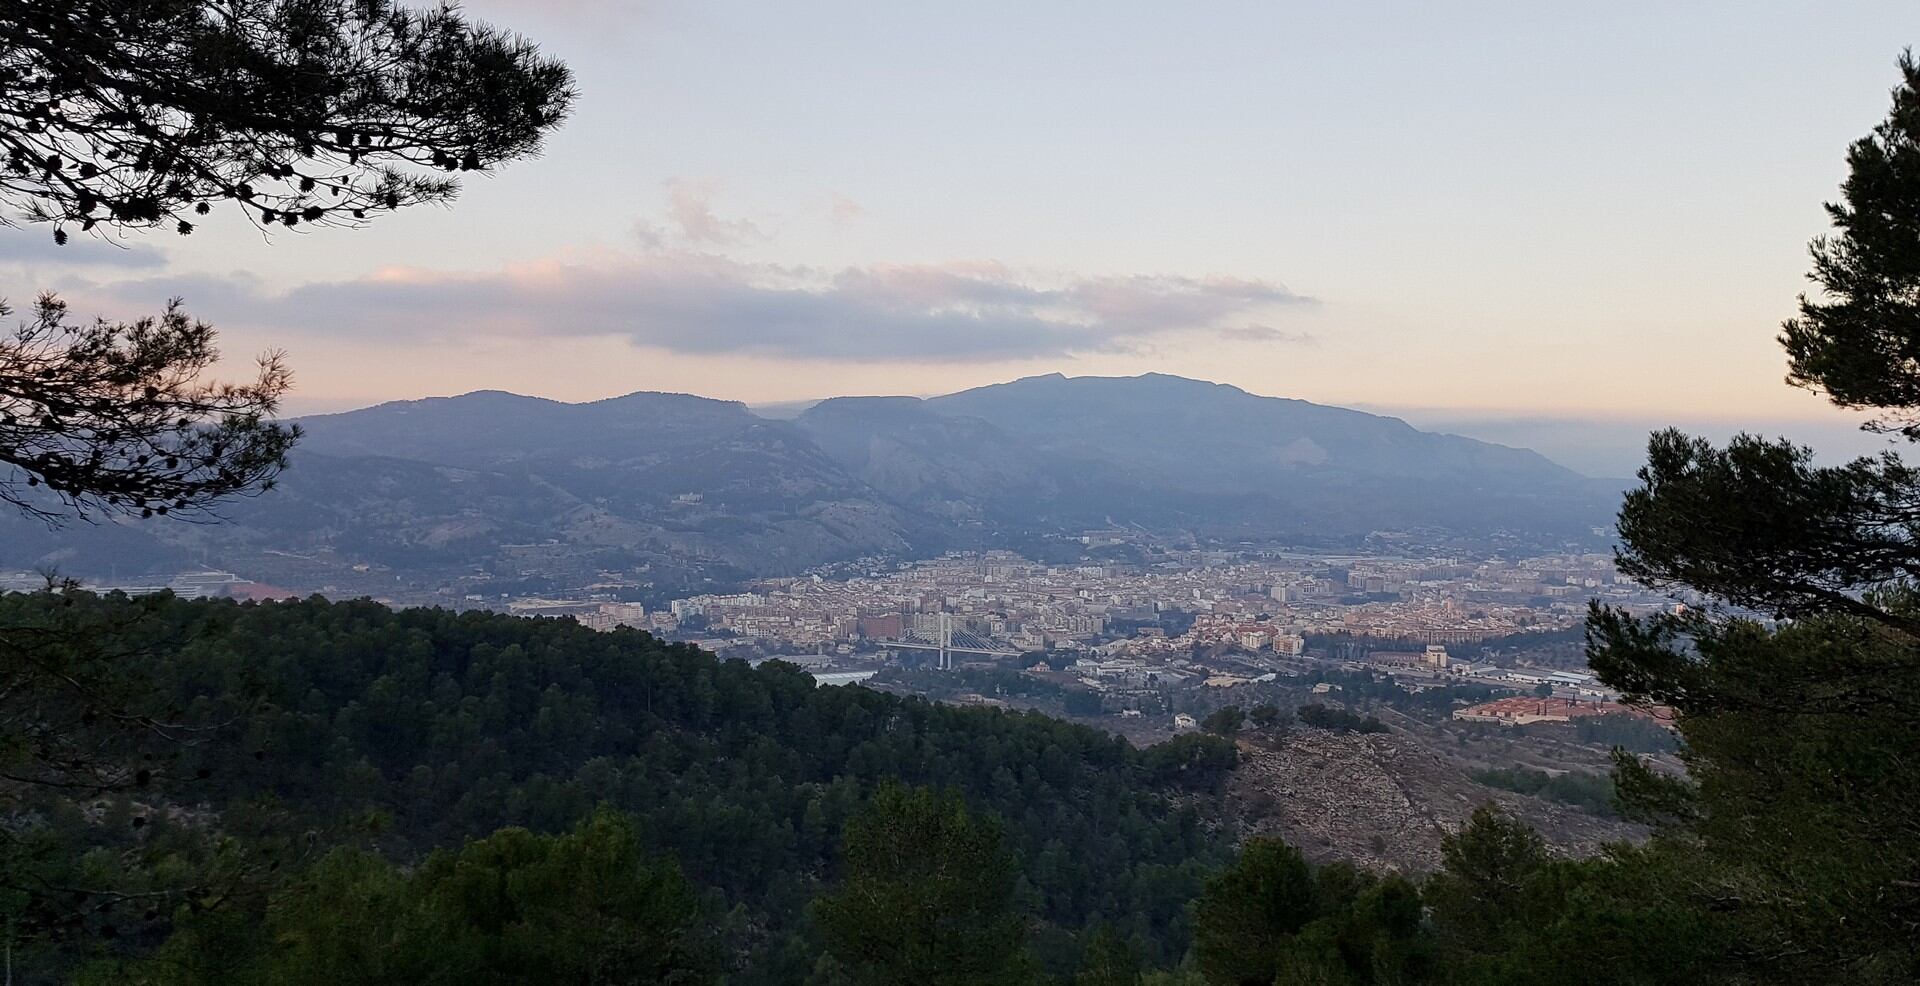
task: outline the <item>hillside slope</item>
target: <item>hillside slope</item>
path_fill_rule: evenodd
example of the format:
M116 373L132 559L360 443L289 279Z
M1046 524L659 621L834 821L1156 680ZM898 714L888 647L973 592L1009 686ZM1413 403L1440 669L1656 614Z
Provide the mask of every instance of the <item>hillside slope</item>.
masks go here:
M25 639L60 641L68 628L87 627L106 663L88 666L142 711L169 708L170 732L143 730L102 715L75 725L78 748L149 764L137 791L116 793L113 811L75 811L65 787L41 787L6 820L51 839L46 859L81 868L85 846L175 848L230 836L261 848L371 844L403 864L509 825L563 832L604 804L632 815L648 852L670 858L727 914L729 946L745 967L734 983L802 982L792 966L808 901L830 882L844 823L887 781L951 789L1004 822L1006 841L1025 871L1034 918L1063 933L1122 918L1157 962L1176 961L1185 944L1185 906L1229 844L1207 816L1234 755L1225 741L1191 738L1142 751L1106 733L1037 715L952 707L860 688L820 687L799 669L774 661L754 667L633 631L595 632L570 621L318 601L266 604L40 593L0 595L0 624ZM140 935L158 937L172 909L143 918ZM127 824L136 801L143 822Z
M1446 759L1405 732L1364 734L1297 728L1277 743L1240 742L1240 762L1230 783L1228 802L1238 825L1245 835L1275 835L1320 861L1346 860L1367 867L1413 873L1431 872L1440 866L1442 838L1460 829L1478 806L1493 802L1538 831L1559 852L1572 856L1593 855L1605 842L1644 839L1644 829L1537 798L1496 790L1474 782L1456 762Z

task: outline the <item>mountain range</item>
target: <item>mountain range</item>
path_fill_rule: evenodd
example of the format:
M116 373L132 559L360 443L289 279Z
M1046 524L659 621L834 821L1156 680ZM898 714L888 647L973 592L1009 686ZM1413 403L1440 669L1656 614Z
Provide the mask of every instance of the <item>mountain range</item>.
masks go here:
M935 397L840 397L817 402L787 421L760 416L738 402L648 391L578 405L493 391L393 403L301 420L307 433L277 491L230 506L223 524L118 523L45 531L9 521L0 568L52 563L80 572L155 567L191 558L240 571L243 558L289 584L367 587L376 578L409 583L484 574L528 591L601 573L647 571L663 586L780 573L859 556L927 554L951 547L1015 546L1029 539L1120 527L1202 538L1276 540L1356 537L1377 530L1434 529L1464 533L1585 534L1611 517L1619 486L1581 476L1531 451L1416 429L1397 419L1162 374L1110 379L1052 374Z

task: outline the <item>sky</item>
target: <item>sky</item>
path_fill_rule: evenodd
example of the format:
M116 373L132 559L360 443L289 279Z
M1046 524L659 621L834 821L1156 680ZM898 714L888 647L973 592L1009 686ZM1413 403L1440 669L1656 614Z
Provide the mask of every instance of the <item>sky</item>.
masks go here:
M469 0L470 14L526 33L576 70L581 100L543 155L472 179L451 209L412 209L361 230L259 232L231 210L185 238L158 232L55 249L46 228L0 229L0 295L58 289L78 310L137 315L176 295L218 327L231 357L284 349L296 370L296 413L492 388L576 401L651 389L769 403L837 394L937 393L1033 374L1179 373L1276 395L1404 413L1417 424L1461 423L1520 436L1544 422L1612 423L1614 438L1665 420L1846 435L1854 420L1788 385L1775 333L1805 286L1806 249L1844 172L1844 149L1883 117L1899 51L1920 38L1920 10L1910 2L1224 2L816 2Z

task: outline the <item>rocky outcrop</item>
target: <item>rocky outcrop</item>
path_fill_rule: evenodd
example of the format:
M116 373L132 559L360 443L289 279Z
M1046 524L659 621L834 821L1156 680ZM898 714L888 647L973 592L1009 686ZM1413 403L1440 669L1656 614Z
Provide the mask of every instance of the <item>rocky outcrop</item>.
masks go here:
M1241 741L1241 762L1230 784L1228 802L1246 836L1271 835L1283 838L1314 860L1344 860L1372 869L1425 873L1439 867L1441 839L1464 824L1475 808L1491 801L1535 827L1556 851L1569 855L1591 855L1607 842L1639 839L1645 833L1635 826L1543 800L1490 788L1474 782L1463 768L1397 731L1383 734L1338 733L1299 727L1276 741L1255 737Z

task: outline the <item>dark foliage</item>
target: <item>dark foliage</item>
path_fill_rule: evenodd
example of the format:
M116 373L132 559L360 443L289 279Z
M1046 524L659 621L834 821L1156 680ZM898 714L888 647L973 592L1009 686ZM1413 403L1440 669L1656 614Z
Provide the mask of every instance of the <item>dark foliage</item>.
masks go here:
M1315 869L1293 848L1270 838L1248 840L1236 862L1209 881L1195 908L1195 961L1206 982L1219 986L1263 986L1298 983L1390 984L1427 981L1434 970L1433 944L1425 925L1419 887L1399 876L1378 877L1342 863Z
M1097 920L1115 924L1165 962L1185 948L1185 907L1221 846L1190 797L1214 789L1235 760L1231 745L1208 736L1136 751L1118 738L1037 715L949 707L857 688L816 688L809 676L776 661L754 668L627 630L603 635L563 621L320 602L259 606L42 593L0 597L0 624L21 625L50 607L86 615L103 647L129 643L121 669L142 677L144 695L220 727L183 746L139 802L168 805L202 804L222 812L230 832L266 842L297 840L310 829L319 845L372 843L402 861L508 826L563 832L604 802L632 814L644 847L676 857L690 880L745 909L736 947L756 973L779 981L781 955L836 852L843 827L882 782L893 780L960 791L971 806L1004 819L1004 840L1021 866L1023 901L1040 921L1072 931ZM108 845L116 835L77 820L34 837ZM116 632L115 617L135 609L143 619Z
M1750 620L1715 620L1696 614L1637 621L1607 611L1594 617L1596 668L1630 693L1669 704L1679 712L1688 782L1661 777L1626 759L1618 776L1626 810L1662 826L1655 850L1685 856L1686 866L1659 883L1662 907L1695 915L1729 944L1717 960L1729 968L1852 982L1904 981L1920 974L1920 891L1912 877L1920 871L1920 770L1908 754L1920 745L1920 651L1913 640L1877 621L1842 615L1812 616L1774 629ZM1884 595L1878 603L1901 616L1915 612L1905 601Z
M604 808L565 834L544 836L509 828L455 850L436 851L417 867L406 871L371 853L335 849L282 891L250 908L190 912L179 917L180 930L149 960L101 961L79 972L77 982L150 986L378 986L400 982L432 986L482 986L527 983L718 983L723 969L722 952L693 889L670 863L645 858L630 819Z
M1328 671L1315 676L1315 681L1337 685L1343 698L1351 701L1380 704L1403 712L1430 717L1443 717L1459 706L1479 703L1510 692L1495 686L1475 684L1429 686L1419 691L1408 690L1392 675L1360 670L1356 671Z
M1389 731L1387 726L1374 716L1363 716L1349 710L1331 707L1315 702L1298 708L1294 714L1301 724L1315 728L1341 733L1351 732L1378 733Z
M1621 808L1660 827L1654 841L1602 876L1623 878L1586 925L1616 929L1600 950L1645 952L1655 940L1669 981L1890 983L1920 981L1920 762L1920 610L1913 587L1920 570L1920 477L1892 453L1835 467L1817 466L1804 448L1742 436L1723 449L1670 432L1654 436L1647 466L1620 514L1623 571L1705 596L1706 607L1642 618L1598 607L1588 617L1590 660L1604 681L1633 698L1676 709L1687 778L1669 777L1628 756L1617 756ZM1838 234L1814 243L1814 278L1826 295L1806 301L1783 336L1797 383L1822 390L1839 405L1881 411L1881 426L1920 440L1913 413L1920 405L1920 330L1920 70L1909 55L1886 123L1851 148L1842 204L1828 207ZM1645 936L1631 943L1618 931L1629 927Z
M995 823L972 815L958 794L909 789L885 783L846 827L839 887L816 903L814 913L830 955L847 981L862 986L891 986L898 983L963 986L1031 980L1025 968L1024 921L1013 903L1018 870Z
M1214 711L1201 721L1201 726L1206 732L1225 737L1232 737L1240 731L1247 719L1247 712L1237 705L1228 705Z
M1572 722L1571 729L1577 741L1583 744L1627 751L1634 754L1672 753L1680 749L1680 741L1674 731L1659 723L1637 715L1616 713L1607 715L1579 717ZM1520 728L1528 730L1552 731L1564 728L1557 725L1547 724Z
M1800 316L1785 323L1780 339L1789 356L1792 382L1824 393L1837 405L1880 412L1882 427L1902 431L1909 439L1920 439L1920 423L1913 414L1920 400L1920 260L1920 104L1920 66L1908 52L1898 62L1903 81L1892 93L1892 106L1885 121L1848 149L1849 174L1841 186L1842 201L1826 207L1837 233L1812 243L1813 269L1809 276L1823 290L1823 299L1800 299Z
M286 849L282 839L241 846L200 837L174 813L155 809L164 788L186 797L205 787L204 767L187 766L179 759L188 745L207 740L229 725L230 712L178 701L163 686L162 656L191 644L182 627L165 618L166 600L145 599L110 608L77 604L75 596L52 591L10 598L0 622L0 820L0 895L10 936L62 944L107 940L150 943L158 928L151 918L188 900L225 901L254 890L267 857Z
M1603 774L1570 771L1559 773L1517 767L1476 771L1473 776L1475 780L1489 786L1575 806L1596 815L1611 816L1615 813L1612 806L1614 787L1612 779Z
M1739 435L1725 448L1669 430L1651 438L1648 463L1640 472L1641 486L1628 494L1619 519L1621 571L1653 584L1684 587L1780 617L1797 617L1829 612L1849 613L1875 619L1912 635L1920 635L1920 623L1876 605L1862 592L1920 576L1920 551L1914 544L1920 525L1920 476L1891 454L1832 467L1816 466L1810 450L1786 442Z

